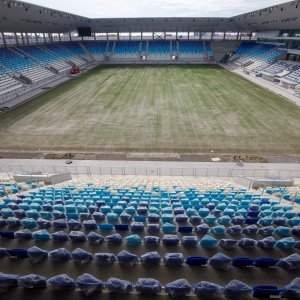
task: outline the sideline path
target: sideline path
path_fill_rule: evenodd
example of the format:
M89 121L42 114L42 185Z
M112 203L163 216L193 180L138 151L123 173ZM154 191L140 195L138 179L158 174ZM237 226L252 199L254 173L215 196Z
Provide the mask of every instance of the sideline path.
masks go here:
M75 160L70 164L66 164L66 160L21 159L0 159L0 172L36 172L41 171L47 173L53 173L70 172L74 174L101 175L140 175L179 176L217 176L224 177L245 176L268 177L300 178L300 164L262 163L244 163L204 162L189 162L155 161L130 161L86 160Z

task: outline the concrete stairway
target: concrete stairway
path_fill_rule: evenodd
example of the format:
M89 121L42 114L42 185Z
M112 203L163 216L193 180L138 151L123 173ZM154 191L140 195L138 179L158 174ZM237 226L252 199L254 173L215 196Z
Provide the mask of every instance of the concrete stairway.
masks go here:
M230 53L231 52L240 45L241 41L235 40L229 40L231 41L225 40L221 40L223 41L211 41L211 45L214 59L218 62L223 58L226 53Z

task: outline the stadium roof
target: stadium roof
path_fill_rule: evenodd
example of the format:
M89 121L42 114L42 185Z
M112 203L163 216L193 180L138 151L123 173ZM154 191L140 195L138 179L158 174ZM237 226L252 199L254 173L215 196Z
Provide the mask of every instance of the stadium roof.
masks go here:
M222 32L226 31L241 32L245 32L269 30L300 29L300 0L292 1L247 13L229 18L134 18L99 18L93 19L80 16L19 1L7 0L0 0L0 31L5 32L24 32L37 33L44 32L61 33L74 31L79 27L91 27L93 32L105 33L128 32L165 32L184 31L199 32Z

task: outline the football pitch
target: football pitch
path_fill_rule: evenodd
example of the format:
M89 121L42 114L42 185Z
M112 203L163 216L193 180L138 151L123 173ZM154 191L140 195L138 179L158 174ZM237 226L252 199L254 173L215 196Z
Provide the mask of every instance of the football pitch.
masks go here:
M0 151L18 151L49 152L61 151L90 153L111 152L140 152L199 153L243 154L300 155L300 108L263 88L218 66L206 65L208 66L109 66L99 67L12 110L0 115Z

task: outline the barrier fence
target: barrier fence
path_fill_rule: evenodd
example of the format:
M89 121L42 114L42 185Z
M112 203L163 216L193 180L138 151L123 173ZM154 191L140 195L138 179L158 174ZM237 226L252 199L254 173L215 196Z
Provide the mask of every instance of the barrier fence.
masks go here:
M173 168L161 167L137 167L123 166L117 167L95 166L74 166L68 165L64 166L60 165L5 165L0 167L0 173L5 173L10 176L14 174L25 174L40 173L55 174L70 173L76 176L120 175L133 175L156 176L191 176L214 177L236 177L240 176L249 177L257 177L290 178L300 178L300 169L293 170L285 169L264 169L246 168L238 165L236 168L179 168L171 167Z

